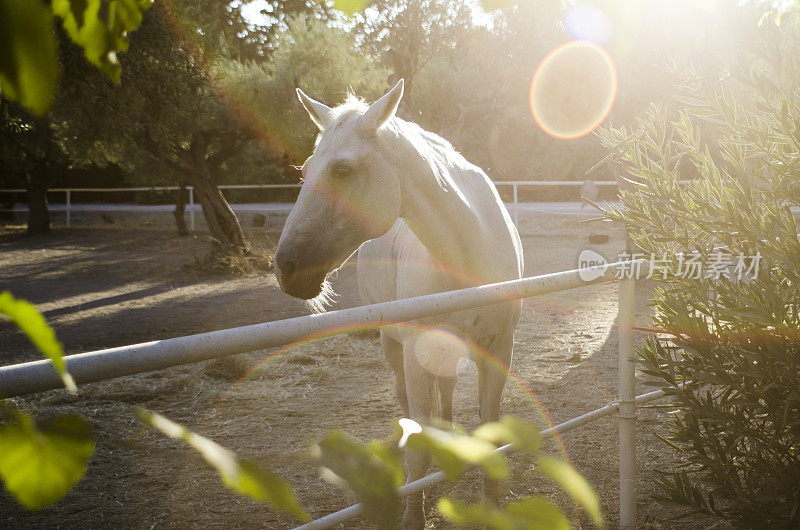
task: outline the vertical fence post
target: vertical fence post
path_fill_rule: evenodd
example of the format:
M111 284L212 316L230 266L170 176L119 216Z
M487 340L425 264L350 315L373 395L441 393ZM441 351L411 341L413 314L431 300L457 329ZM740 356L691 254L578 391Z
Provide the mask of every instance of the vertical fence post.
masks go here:
M623 274L619 282L618 322L619 364L619 469L620 495L620 529L625 530L634 530L636 526L636 433L635 372L634 349L635 287L635 271L630 271L632 275Z
M189 194L189 199L190 221L190 229L193 233L195 230L195 218L194 205L193 186L188 186Z
M71 227L71 193L70 189L66 189L66 197L65 201L66 211L66 227L69 228Z
M518 191L518 187L516 183L512 184L513 192L514 214L514 221L519 231L519 214Z

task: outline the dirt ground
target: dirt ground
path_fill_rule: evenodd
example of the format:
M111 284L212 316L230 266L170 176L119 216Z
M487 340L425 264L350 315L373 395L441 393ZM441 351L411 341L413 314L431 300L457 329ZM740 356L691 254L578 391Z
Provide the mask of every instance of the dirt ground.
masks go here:
M136 405L155 410L228 447L242 457L253 458L291 482L304 506L316 517L343 507L352 501L341 489L322 480L306 457L308 446L334 426L363 440L384 437L401 411L395 401L392 375L383 358L375 333L360 332L311 342L277 355L264 349L231 358L82 386L77 397L60 390L13 401L41 418L66 411L84 415L95 429L97 448L85 476L65 499L37 513L24 512L6 492L0 492L0 527L228 528L291 527L293 520L225 489L209 467L179 444L142 428L130 411ZM45 237L28 238L15 228L0 230L0 287L35 303L55 329L68 354L291 317L308 313L303 303L280 292L273 274L267 270L241 277L217 276L198 266L209 247L206 236L179 238L165 228L118 226L57 230ZM526 300L515 342L513 373L504 393L502 413L533 419L545 428L615 400L617 371L616 286L609 283ZM527 274L538 274L575 268L579 251L591 247L610 258L622 248L622 235L598 224L578 225L576 216L531 215L522 223ZM617 527L618 496L616 419L605 418L548 443L547 450L567 456L598 490L609 528ZM668 446L655 437L666 430L670 410L654 406L640 410L638 448L640 521L668 528L706 528L711 521L679 518L684 510L653 501L656 477L677 461ZM579 527L589 526L552 483L537 478L514 457L515 477L507 485L506 500L536 491L561 503ZM455 420L471 430L477 426L476 369L466 364L461 370L455 398ZM0 365L38 358L24 338L5 323L0 324ZM431 490L428 500L447 494L463 499L479 499L480 479L474 472L456 485L444 484ZM335 283L340 307L359 305L352 263L346 265ZM260 251L275 247L282 220L273 218L267 228L251 231L248 237ZM637 323L647 324L647 284L639 282ZM609 243L592 246L586 240L590 231L611 234ZM429 501L429 527L448 528ZM366 528L368 523L359 519L343 527ZM639 394L651 389L640 384Z

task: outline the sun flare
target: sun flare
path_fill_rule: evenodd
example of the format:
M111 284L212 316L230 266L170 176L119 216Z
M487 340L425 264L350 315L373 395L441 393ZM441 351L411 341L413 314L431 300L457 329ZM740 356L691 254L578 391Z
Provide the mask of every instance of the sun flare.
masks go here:
M542 60L533 77L530 88L529 101L533 117L544 132L556 138L573 139L581 137L591 132L604 121L613 106L618 86L616 69L612 59L604 49L598 45L587 41L570 41L552 51Z

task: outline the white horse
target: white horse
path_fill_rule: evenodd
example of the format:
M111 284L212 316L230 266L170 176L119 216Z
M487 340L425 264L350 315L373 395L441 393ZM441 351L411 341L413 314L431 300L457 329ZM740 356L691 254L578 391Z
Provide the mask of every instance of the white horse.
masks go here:
M524 271L520 237L491 180L482 170L465 160L446 140L394 115L403 93L403 80L370 107L352 96L342 105L332 109L296 90L301 102L321 131L314 152L302 168L304 182L297 201L286 222L275 255L276 275L283 290L294 297L319 300L328 294L326 277L358 249L358 281L363 303L376 303L519 278ZM452 398L458 359L469 356L476 360L479 376L479 411L481 423L498 420L502 393L512 355L513 334L520 316L520 301L511 302L424 319L402 325L383 326L380 330L382 348L395 375L399 402L406 415L423 424L439 411L444 419L452 422ZM423 528L425 521L422 493L407 498L403 528ZM428 455L409 450L406 455L407 479L412 482L425 474L430 462ZM497 501L497 483L485 479L484 492L489 499Z

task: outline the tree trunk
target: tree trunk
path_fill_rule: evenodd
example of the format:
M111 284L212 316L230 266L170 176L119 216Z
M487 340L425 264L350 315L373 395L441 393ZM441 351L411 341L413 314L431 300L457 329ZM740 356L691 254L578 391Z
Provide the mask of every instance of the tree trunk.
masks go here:
M204 217L211 235L218 243L223 253L250 254L249 248L238 219L219 189L212 175L226 159L233 155L242 145L242 141L236 139L210 157L208 155L209 146L221 134L207 131L194 131L189 147L177 152L184 181L193 186L196 200L201 204Z
M187 177L194 187L196 199L200 202L206 222L212 237L218 241L223 250L247 254L250 251L238 219L212 178L207 163L194 164L193 170Z
M178 235L181 236L186 236L190 234L186 224L184 216L185 212L187 192L186 186L184 182L181 182L179 188L176 192L176 205L173 213L176 222Z
M4 200L0 205L0 223L10 223L14 221L16 217L15 216L14 208L16 200L15 193L11 192L8 200Z
M27 174L27 178L28 184L27 189L28 205L29 213L27 230L29 234L40 234L49 233L51 226L51 218L49 212L47 200L47 185L44 178L36 171Z

